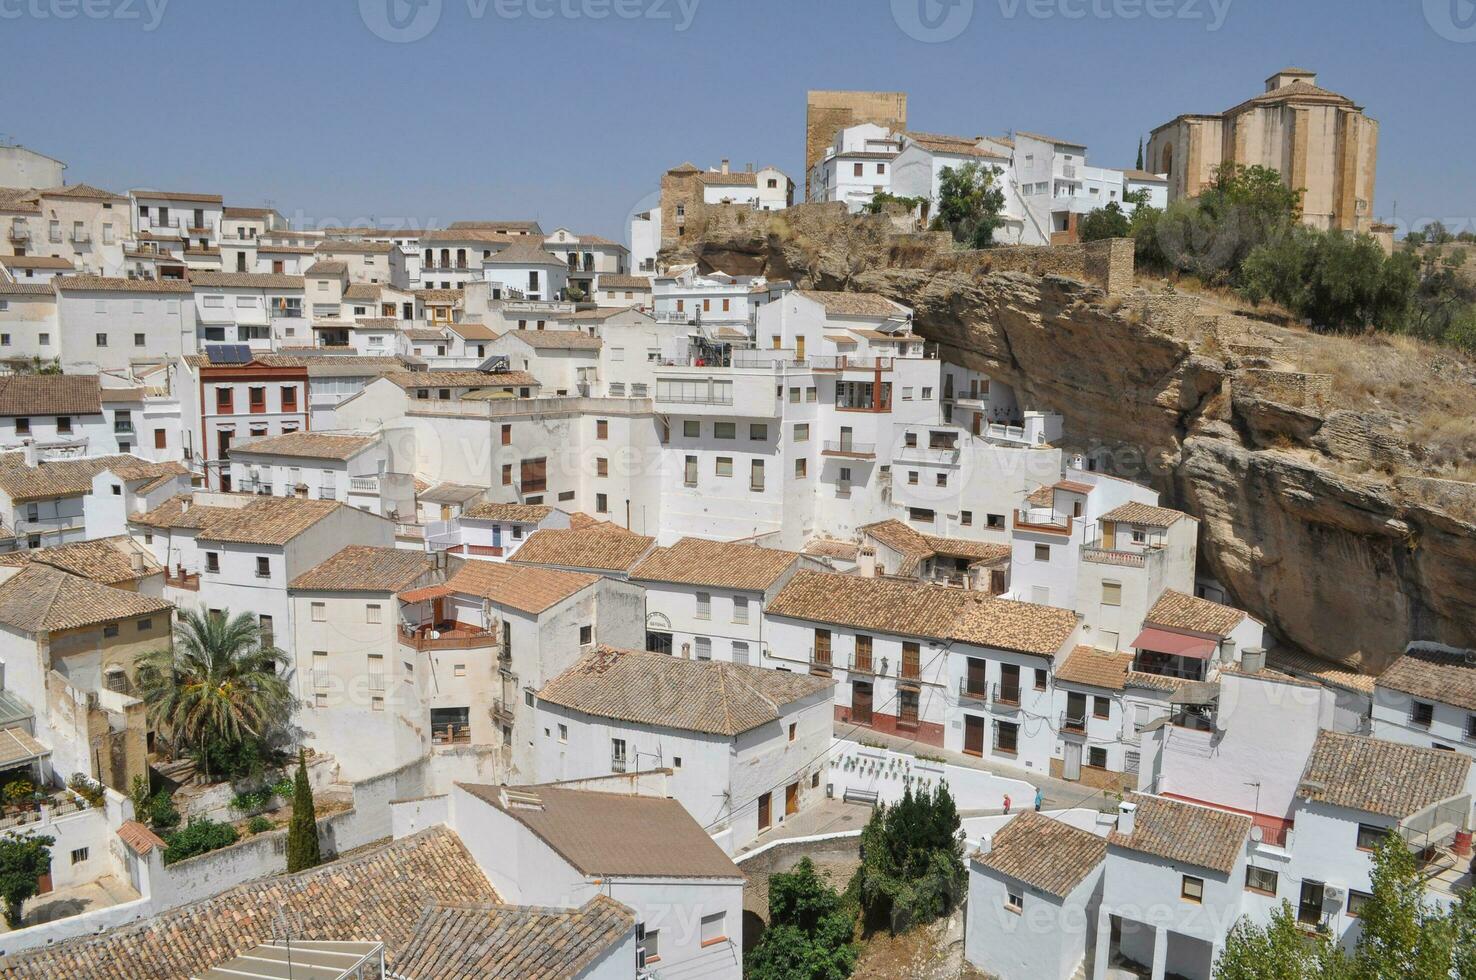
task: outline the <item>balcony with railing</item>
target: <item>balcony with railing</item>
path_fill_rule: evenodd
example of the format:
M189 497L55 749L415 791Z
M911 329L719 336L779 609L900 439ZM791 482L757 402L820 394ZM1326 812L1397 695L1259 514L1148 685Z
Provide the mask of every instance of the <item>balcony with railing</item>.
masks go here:
M876 371L889 372L893 370L895 358L890 356L838 355L812 355L807 359L808 367L817 372L831 373L851 370L875 373Z
M433 724L431 730L433 745L441 746L471 744L471 731L469 725L449 723L439 725Z
M983 703L988 702L990 685L984 681L971 680L965 677L960 679L958 691L959 699Z
M1132 530L1120 526L1110 546L1098 530L1089 541L1081 546L1081 559L1090 563L1129 567L1144 567L1150 562L1159 560L1164 553L1164 536L1162 530L1155 529L1141 532L1141 539L1134 539Z
M628 765L628 759L626 755L622 754L612 754L611 761L611 771L617 773L623 773L627 771Z
M500 698L496 698L490 710L492 718L497 722L510 725L515 723L516 717L513 702Z
M834 666L831 650L818 650L811 648L808 655L808 662L811 675L826 677L831 676Z
M399 641L401 645L418 651L437 650L463 650L492 649L498 646L498 635L496 630L488 630L464 624L451 622L438 624L427 623L416 626L401 624L399 631Z
M166 568L164 580L165 585L173 588L196 592L200 590L201 580L200 573L187 571L183 566L177 565L171 570Z
M1070 515L1059 513L1050 508L1017 508L1014 512L1014 528L1021 530L1070 535L1073 519Z
M71 242L75 244L86 244L92 242L92 235L90 231L85 229L74 229L69 236Z
M1084 708L1079 711L1067 710L1061 712L1059 719L1059 730L1064 733L1077 734L1086 734L1087 721Z
M9 240L16 243L25 243L30 241L32 236L28 228L21 226L12 226L8 234Z
M822 455L828 456L866 460L875 458L876 452L876 447L874 443L864 443L846 439L836 441L827 440L823 443Z
M1021 704L1021 687L1017 684L994 684L991 688L991 701L996 705L1007 708L1019 708Z

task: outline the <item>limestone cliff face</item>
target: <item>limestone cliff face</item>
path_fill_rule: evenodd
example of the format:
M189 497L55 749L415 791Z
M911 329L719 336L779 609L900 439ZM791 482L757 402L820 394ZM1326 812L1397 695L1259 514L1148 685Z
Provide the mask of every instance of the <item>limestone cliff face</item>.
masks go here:
M1377 672L1413 638L1476 647L1476 486L1435 481L1359 476L1345 463L1376 462L1401 451L1376 413L1326 410L1311 397L1293 397L1316 380L1257 369L1256 352L1203 343L1205 316L1192 297L1143 291L1107 296L1101 288L1063 277L988 270L978 255L962 259L916 237L896 238L886 219L857 219L803 207L776 221L744 229L715 229L685 257L726 271L761 273L806 287L880 292L915 310L915 328L957 363L986 371L1017 389L1022 405L1062 414L1066 448L1094 454L1109 472L1150 483L1173 505L1201 518L1200 560L1242 606L1264 621L1280 639L1320 656Z

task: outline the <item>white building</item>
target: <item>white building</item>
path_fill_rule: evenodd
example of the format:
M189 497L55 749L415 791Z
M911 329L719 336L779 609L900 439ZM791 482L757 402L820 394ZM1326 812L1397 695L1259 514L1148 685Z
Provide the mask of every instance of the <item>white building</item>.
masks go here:
M728 663L698 661L651 652L604 648L589 654L538 690L535 728L539 744L538 771L543 779L562 781L649 770L670 770L666 789L729 854L824 798L820 783L833 733L832 680Z
M166 571L165 598L182 605L254 615L265 632L286 641L296 634L287 584L336 553L348 542L386 548L393 546L394 526L390 521L334 501L198 491L192 494L181 494L152 509L129 516L129 533L149 550Z
M237 442L228 450L232 486L241 492L277 496L313 497L322 500L336 500L395 520L413 515L415 508L414 477L395 457L393 441L378 433L301 431Z
M431 651L405 644L400 614L400 594L444 582L445 572L431 555L402 549L349 545L290 580L287 593L294 610L291 638L281 637L278 644L293 654L298 696L304 705L295 720L306 732L308 744L335 757L345 779L355 781L392 771L421 759L432 750L428 695L436 680L430 668ZM462 638L461 656L491 656L491 640L482 651ZM482 672L490 684L491 670Z
M964 945L965 960L989 975L1007 979L1069 980L1083 964L1088 949L1093 949L1107 844L1101 836L1040 813L1022 812L994 834L985 837L970 858L968 908Z
M1078 632L1077 618L1069 611L994 598L978 592L903 581L803 571L795 574L766 608L765 665L837 677L836 720L1041 773L1049 772L1063 751L1050 720L1053 703L1051 668L1070 649Z
M50 547L120 533L122 520L132 513L128 506L149 506L188 487L188 471L177 462L154 463L128 454L38 460L33 446L23 451L0 453L0 520L18 548Z
M1161 797L1133 794L1122 804L1116 828L1110 833L1095 931L1094 979L1106 980L1118 955L1149 970L1154 978L1172 974L1195 980L1209 980L1228 933L1243 912L1251 818L1238 814Z
M300 339L285 331L300 327L304 317L304 278L295 275L237 272L195 272L189 280L194 292L195 320L200 332L199 343L237 342L246 344L254 350L268 351Z
M496 365L505 369L532 375L538 381L543 393L561 397L571 395L599 395L598 384L602 340L579 330L510 330L486 345L487 359L480 367L487 368Z
M1476 758L1476 656L1472 652L1417 642L1376 679L1372 709L1372 734L1378 738L1417 746L1454 750Z
M570 527L570 515L551 506L508 503L475 502L486 492L486 488L475 488L476 498L467 502L457 514L451 515L449 506L443 505L440 519L426 521L426 544L430 551L444 550L454 555L493 560L507 560L515 557L523 544L536 532L546 529L566 529ZM428 494L421 494L418 499L425 502Z
M628 572L631 580L645 586L647 617L645 648L690 659L723 661L743 665L759 665L767 642L765 607L799 569L821 567L797 553L760 547L750 542L718 542L688 536L668 547L655 548Z
M742 873L677 801L644 794L627 779L589 780L566 785L502 786L455 784L444 807L446 824L456 831L505 902L574 909L603 894L635 911L639 963L668 975L737 979L742 976Z
M69 373L125 372L140 363L165 363L197 350L192 287L185 281L108 278L84 275L69 275L56 279L60 364Z
M1040 244L1039 235L1033 235L1019 189L1012 178L1009 142L983 137L962 137L923 133L906 133L904 148L893 163L892 193L897 196L925 200L921 218L928 220L940 210L944 170L958 171L973 163L993 174L992 185L1002 191L1004 204L1000 211L1001 225L993 230L993 241L998 244Z
M882 126L868 123L839 130L832 145L826 148L825 154L813 165L807 183L810 202L842 201L853 214L864 210L876 193L891 192L893 176L893 163L902 151L903 139Z

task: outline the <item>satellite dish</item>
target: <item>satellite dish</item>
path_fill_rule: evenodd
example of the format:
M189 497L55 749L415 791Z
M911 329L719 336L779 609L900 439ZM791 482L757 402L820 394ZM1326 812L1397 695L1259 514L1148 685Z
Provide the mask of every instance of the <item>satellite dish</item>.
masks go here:
M431 640L437 640L441 638L441 633L436 630L432 630L429 634Z
M1262 843L1264 836L1264 830L1259 826L1252 826L1250 833L1250 839L1256 843Z

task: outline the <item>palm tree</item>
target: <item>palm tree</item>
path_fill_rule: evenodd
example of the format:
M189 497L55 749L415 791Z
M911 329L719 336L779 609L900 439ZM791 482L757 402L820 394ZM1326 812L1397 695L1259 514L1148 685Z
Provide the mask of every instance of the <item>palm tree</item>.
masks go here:
M209 766L208 746L262 744L272 730L286 724L296 703L281 673L288 663L285 652L263 641L262 629L250 614L208 613L203 610L181 612L175 626L172 649L157 650L143 656L138 667L139 684L150 722L176 746Z

